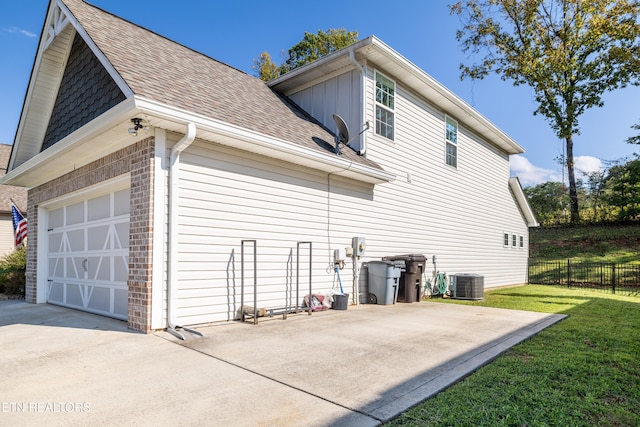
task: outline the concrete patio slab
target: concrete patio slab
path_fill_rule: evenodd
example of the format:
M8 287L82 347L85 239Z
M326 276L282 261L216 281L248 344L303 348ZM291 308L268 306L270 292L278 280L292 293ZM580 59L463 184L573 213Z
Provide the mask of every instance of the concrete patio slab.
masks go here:
M494 358L503 351L563 318L557 315L431 303L351 306L348 310L296 315L286 318L260 319L259 325L230 323L198 328L206 337L180 341L167 332L145 335L128 330L124 322L50 305L33 305L22 302L0 301L0 370L0 425L140 425L324 426L329 425L370 426L378 425L443 389Z

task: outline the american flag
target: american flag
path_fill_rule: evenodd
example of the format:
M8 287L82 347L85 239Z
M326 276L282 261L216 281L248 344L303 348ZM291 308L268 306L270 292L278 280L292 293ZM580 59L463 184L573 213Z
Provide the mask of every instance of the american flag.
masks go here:
M15 247L19 246L27 236L27 221L12 202L12 214L13 224L15 239Z

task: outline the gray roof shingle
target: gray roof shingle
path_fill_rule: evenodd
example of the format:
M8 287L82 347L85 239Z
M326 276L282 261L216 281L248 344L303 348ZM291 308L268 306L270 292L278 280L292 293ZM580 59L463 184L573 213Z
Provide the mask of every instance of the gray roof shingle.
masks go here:
M333 153L333 134L290 100L271 89L261 80L109 13L81 0L63 0L63 2L135 95L238 126L330 155ZM375 169L382 170L379 165L348 148L341 151L344 158ZM140 47L144 47L144 54L140 54Z

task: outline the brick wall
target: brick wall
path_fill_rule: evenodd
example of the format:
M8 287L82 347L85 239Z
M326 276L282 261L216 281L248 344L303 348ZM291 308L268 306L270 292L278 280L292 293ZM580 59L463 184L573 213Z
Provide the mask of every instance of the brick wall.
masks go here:
M27 248L26 286L26 302L36 303L37 299L37 252L38 206L48 201L125 174L130 173L131 180L130 203L130 232L128 296L128 323L130 328L148 333L151 329L152 250L153 232L153 178L154 138L149 138L138 142L60 177L32 189L28 192L29 244Z

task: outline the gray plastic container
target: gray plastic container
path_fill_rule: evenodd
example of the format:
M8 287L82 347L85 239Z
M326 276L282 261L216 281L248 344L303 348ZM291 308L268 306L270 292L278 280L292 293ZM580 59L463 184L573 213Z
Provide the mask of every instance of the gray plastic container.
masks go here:
M367 263L368 271L368 302L374 304L388 305L395 304L397 300L400 276L402 266L397 263L389 261L371 261Z

